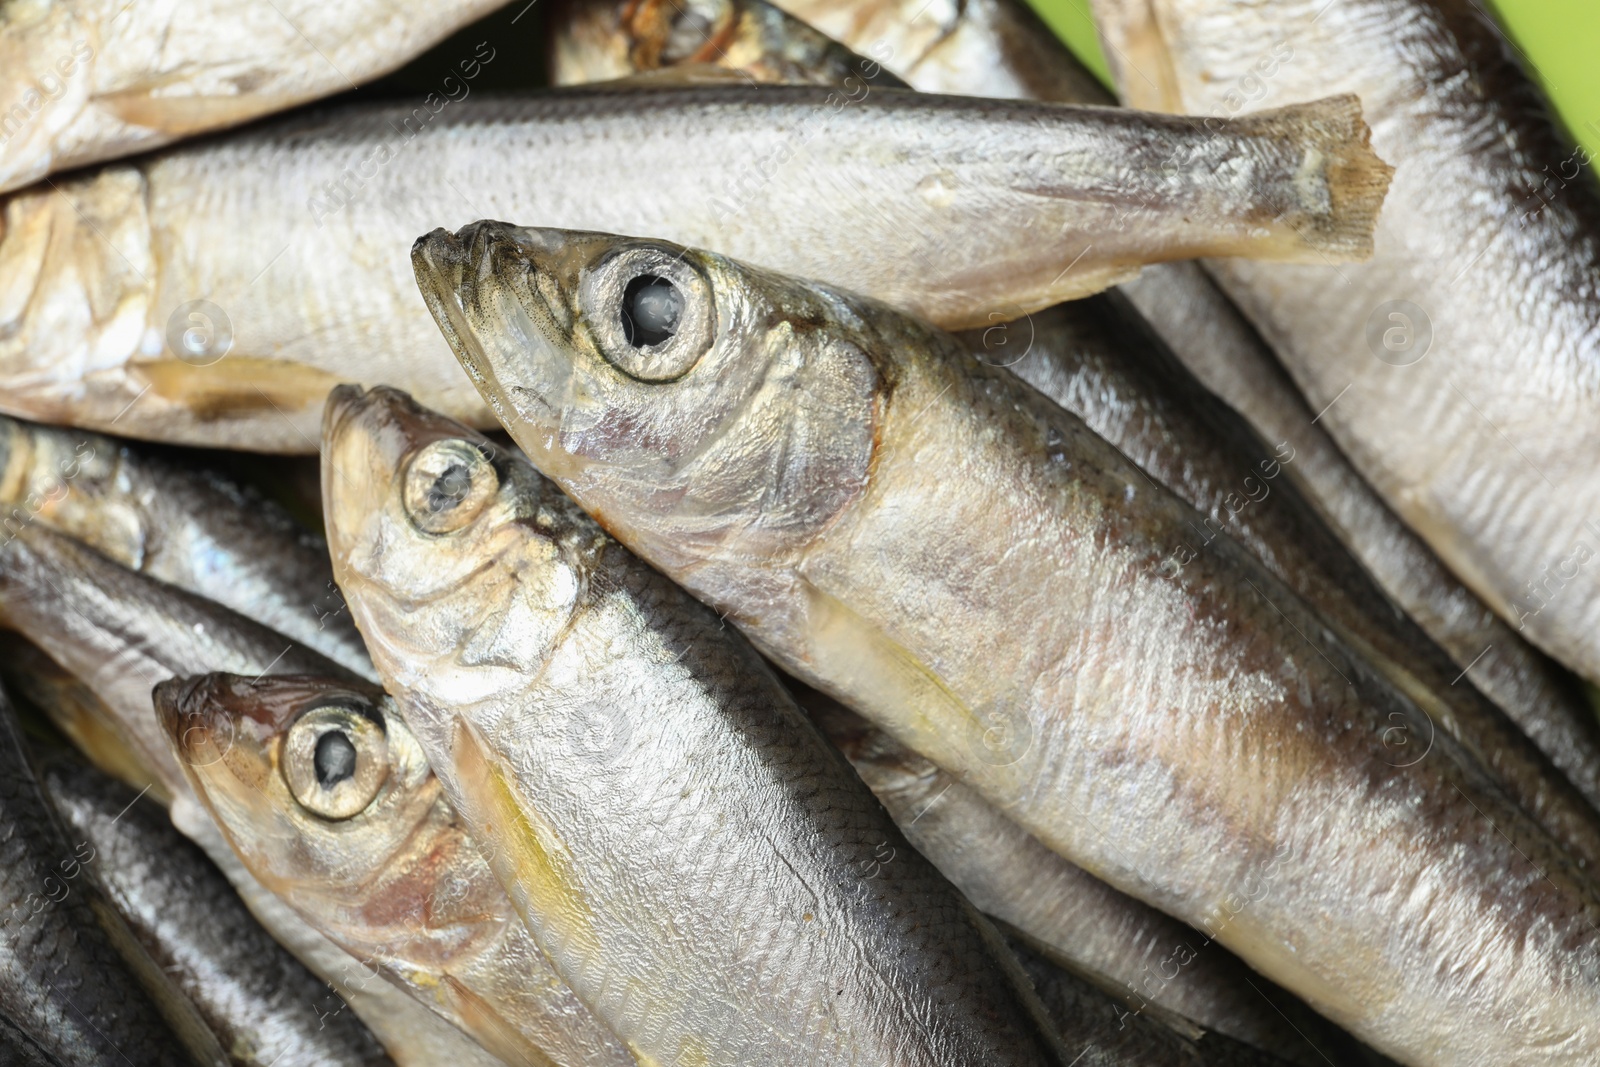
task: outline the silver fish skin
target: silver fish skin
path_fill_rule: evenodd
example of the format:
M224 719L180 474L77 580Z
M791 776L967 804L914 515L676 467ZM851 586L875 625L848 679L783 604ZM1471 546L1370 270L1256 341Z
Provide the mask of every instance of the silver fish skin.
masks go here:
M1392 601L1450 655L1464 679L1500 706L1594 807L1600 808L1600 722L1579 683L1499 617L1443 565L1438 556L1379 499L1322 427L1266 343L1198 263L1153 264L1120 288L1192 373L1245 418L1265 441L1288 444L1296 454L1285 473ZM920 21L938 19L941 51L962 39L1029 41L1025 53L998 51L994 62L980 62L981 47L962 60L940 65L937 78L926 75L915 62L918 50L896 47L883 64L926 90L1095 105L1113 103L1113 96L1049 32L1022 33L1037 17L1018 0L975 0L952 9L929 4L909 19L895 17L898 0L881 5L842 0L784 0L790 9L829 29L851 47L883 54L882 40L898 41L893 32L930 32ZM1234 87L1229 106L1264 90L1257 80L1277 69L1269 58L1255 76ZM999 333L1016 337L1027 332L1010 329Z
M1203 956L1189 946L1202 939L1188 927L1119 892L1051 852L961 784L821 694L802 686L796 698L848 757L912 842L983 910L1040 938L1077 964L1124 984L1141 1007L1154 1001L1204 1025L1287 1056L1306 1067L1323 1067L1330 1049L1344 1050L1351 1040L1207 939ZM1199 386L1168 388L1167 377L1188 378L1181 367L1146 359L1129 368L1125 346L1160 347L1124 303L1113 309L1107 294L1036 313L1015 324L972 331L974 349L1007 366L1090 425L1184 496L1225 522L1225 491L1235 489L1244 457L1262 450ZM762 81L812 81L839 84L879 65L861 57L841 63L818 57L794 70L793 56L811 43L816 33L794 19L770 19L764 0L734 0L676 9L677 21L638 17L638 5L600 1L565 5L552 22L562 80L626 76L679 63L710 62ZM1560 796L1520 736L1500 721L1492 723L1488 749L1504 762L1523 757L1526 808L1558 810L1543 826L1569 830L1568 845L1593 845L1592 816L1580 797ZM1305 569L1303 526L1267 524L1267 542L1246 522L1246 542L1282 577L1286 565ZM702 51L674 53L651 35L696 19L725 27L709 46L709 35L684 34ZM1069 55L1040 68L1076 72L1082 85L1055 86L1107 104L1113 100ZM1320 529L1311 529L1311 564L1344 555ZM1333 595L1344 603L1344 585L1371 585L1359 568L1335 567ZM1348 606L1380 623L1393 612L1379 596ZM963 13L978 19L1010 9L1006 4ZM969 92L980 88L978 73L993 67L969 67ZM1397 735L1420 752L1428 740ZM1210 417L1191 418L1190 408L1204 408Z
M1137 1014L1106 999L1101 981L1057 964L1026 938L1007 931L1007 939L1070 1048L1079 1049L1078 1067L1107 1067L1112 1064L1135 1064L1146 1067L1284 1067L1288 1061L1220 1034L1201 1031L1180 1019L1162 1023L1154 1012ZM1322 1059L1324 1066L1338 1061Z
M1600 722L1580 682L1506 623L1444 565L1434 551L1389 509L1321 427L1319 413L1309 407L1259 334L1197 264L1163 264L1120 288L1203 384L1241 414L1264 439L1290 445L1296 460L1283 468L1288 479L1393 602L1451 657L1460 672L1457 685L1471 685L1498 704L1595 809L1600 807Z
M1600 199L1586 151L1574 151L1508 43L1478 5L1461 0L1364 0L1323 11L1312 0L1269 0L1241 14L1233 4L1188 0L1097 0L1095 11L1127 100L1140 106L1222 115L1232 110L1229 93L1253 75L1257 106L1338 90L1358 93L1373 115L1374 139L1397 164L1395 196L1380 222L1377 255L1359 270L1304 266L1268 273L1217 262L1209 269L1274 348L1330 434L1380 496L1473 591L1525 637L1592 682L1600 681L1600 481L1590 460L1600 423L1597 395L1595 322L1600 319Z
M9 701L0 692L0 957L0 1013L36 1051L38 1056L68 1067L99 1067L126 1059L155 1067L187 1067L197 1062L185 1053L154 1002L118 952L133 942L88 869L96 852L65 833L42 790L20 727Z
M327 987L265 933L218 869L173 827L165 811L130 788L73 759L58 758L46 762L42 774L49 797L77 840L86 841L96 857L94 867L115 907L148 953L191 1000L236 1067L330 1067L392 1064L365 1027L350 1013L324 1017L315 1008Z
M1043 845L960 781L904 747L860 717L819 692L803 687L795 695L812 719L849 760L915 848L932 862L980 909L1044 947L1056 959L1100 977L1126 1004L1125 1017L1170 1012L1182 1018L1193 1032L1216 1031L1305 1067L1325 1067L1331 1056L1345 1058L1350 1040L1205 935L1104 883Z
M60 1061L49 1055L23 1031L4 1016L0 1016L0 1056L9 1067L61 1067Z
M282 509L251 490L203 467L183 465L120 441L83 431L33 424L0 416L0 527L8 535L29 521L42 521L92 547L122 565L215 601L306 645L365 677L373 677L371 663L333 582L325 542L297 525Z
M271 676L255 679L217 674L162 683L155 692L157 710L196 792L252 875L320 931L511 1064L564 1067L624 1067L636 1062L555 973L514 910L509 898L446 800L420 748L380 689L322 676ZM349 765L330 769L320 756L324 745L343 742Z
M205 599L132 571L70 538L38 523L26 526L0 545L0 624L21 633L65 669L83 681L116 718L111 730L155 778L128 783L139 789L151 784L165 801L188 794L186 781L152 709L149 690L166 678L225 668L249 674L314 672L328 667L324 658L285 637Z
M225 667L252 677L274 671L341 675L337 665L286 638L209 601L123 567L66 536L34 522L0 544L0 625L20 632L93 694L93 705L77 699L63 730L80 743L88 742L98 764L134 774L128 783L171 805L173 824L207 853L268 931L336 992L318 1010L334 1015L351 1006L401 1067L448 1063L464 1067L491 1067L499 1062L449 1025L418 1009L415 999L381 981L365 980L371 970L323 937L252 879L194 796L154 713L150 691L159 681Z
M1600 868L1600 814L1496 706L1470 685L1458 685L1462 674L1450 658L1398 611L1282 474L1293 467L1299 453L1287 438L1269 446L1192 377L1124 298L1109 293L1036 313L1024 322L961 335L978 358L1004 366L1071 413L1204 516L1162 564L1181 569L1222 533L1252 552L1277 577L1315 608L1349 646L1411 698L1429 717L1425 733L1399 726L1383 734L1397 765L1424 758L1436 730L1451 734L1495 779L1499 786L1591 873Z
M577 85L664 71L689 71L704 65L733 71L753 82L827 85L856 91L863 82L886 88L908 88L880 64L857 54L763 0L564 0L549 17L551 79L555 85Z
M1246 552L1226 541L1175 574L1160 565L1197 515L1070 415L1007 373L979 362L953 337L869 300L661 242L481 223L458 235L432 233L413 252L421 287L453 347L531 460L628 545L747 632L769 656L970 785L1055 851L1116 887L1202 930L1378 1051L1421 1066L1591 1063L1600 1052L1600 899L1553 842L1445 735L1412 767L1398 767L1381 736L1398 723L1423 731L1426 718Z
M920 91L1006 99L1018 98L1101 104L1106 94L1094 76L1077 62L1029 6L1017 0L775 0L780 8L856 51L878 61Z
M487 439L391 390L346 387L330 398L324 448L325 509L336 571L388 690L555 970L643 1063L1063 1064L1067 1061L993 929L903 838L845 761L830 749L761 659L709 611L621 548L518 456L491 457Z
M347 89L397 68L457 29L498 6L498 0L453 0L444 4L402 0L349 0L336 4L282 0L258 8L211 0L198 4L136 4L90 0L44 0L6 5L0 15L0 192L16 189L62 170L146 151L201 132L227 127Z
M325 394L338 382L395 383L443 412L484 427L493 420L442 344L412 290L404 253L422 229L489 216L655 234L713 247L804 276L833 278L951 325L978 325L1101 289L1136 273L1140 263L1211 253L1303 258L1360 256L1382 200L1387 168L1366 150L1359 108L1347 98L1209 129L1196 120L1109 110L933 97L861 85L854 92L810 86L578 89L494 100L474 97L439 110L363 105L306 115L191 148L177 149L8 199L0 242L0 407L17 416L157 440L276 452L315 452Z
M101 772L141 790L151 779L143 762L125 745L121 732L115 727L116 717L83 681L54 661L49 655L18 632L10 631L0 643L0 676L5 687L25 705L37 709Z

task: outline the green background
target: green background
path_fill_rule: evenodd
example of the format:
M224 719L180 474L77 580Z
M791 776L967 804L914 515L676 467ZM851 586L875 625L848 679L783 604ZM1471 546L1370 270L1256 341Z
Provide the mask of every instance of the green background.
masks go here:
M1544 86L1570 130L1589 152L1600 154L1600 24L1595 17L1598 0L1467 0L1480 3L1495 14L1521 53L1524 64ZM1044 19L1101 77L1109 80L1089 14L1087 0L1030 0Z

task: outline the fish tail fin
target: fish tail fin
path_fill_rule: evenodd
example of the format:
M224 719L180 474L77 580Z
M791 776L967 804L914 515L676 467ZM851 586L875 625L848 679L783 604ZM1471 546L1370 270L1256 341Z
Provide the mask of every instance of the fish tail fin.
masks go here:
M1295 257L1307 262L1360 261L1372 256L1374 233L1395 169L1379 157L1371 147L1371 130L1364 118L1360 100L1355 94L1345 94L1242 116L1228 123L1236 133L1255 134L1296 145L1302 152L1295 203L1285 208L1280 220L1295 231L1305 247L1305 255Z

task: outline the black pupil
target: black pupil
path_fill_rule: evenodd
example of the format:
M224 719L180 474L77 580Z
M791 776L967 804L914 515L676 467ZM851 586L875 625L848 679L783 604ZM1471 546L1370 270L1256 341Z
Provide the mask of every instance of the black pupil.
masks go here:
M325 789L331 788L338 783L353 776L356 763L356 749L346 734L336 729L323 734L317 741L314 754L314 768L318 782Z
M621 320L626 340L636 347L660 344L675 334L683 312L684 298L677 288L669 281L658 276L645 274L633 279L625 288L622 301Z
M459 463L452 463L435 481L429 489L427 503L430 510L436 513L458 506L468 493L471 483L471 475L467 468Z

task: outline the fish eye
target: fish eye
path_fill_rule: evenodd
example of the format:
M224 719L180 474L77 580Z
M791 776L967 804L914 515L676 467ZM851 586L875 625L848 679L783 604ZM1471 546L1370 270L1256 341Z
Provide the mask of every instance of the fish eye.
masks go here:
M483 450L471 442L460 439L446 439L433 442L418 451L408 464L403 485L403 503L409 518L421 530L430 534L448 534L463 528L479 515L494 496L499 486L498 474Z
M642 274L630 281L624 291L620 312L625 339L636 347L661 344L675 333L683 312L684 297L669 280L650 274Z
M660 382L678 378L690 371L709 348L712 341L715 309L709 282L697 268L670 251L649 245L630 247L610 256L585 274L580 286L580 303L603 357L620 371L641 381Z
M387 737L381 725L361 709L343 704L324 704L305 710L290 728L281 755L281 770L294 797L304 808L327 820L343 820L358 814L370 804L389 775Z

